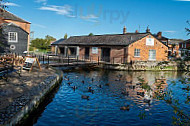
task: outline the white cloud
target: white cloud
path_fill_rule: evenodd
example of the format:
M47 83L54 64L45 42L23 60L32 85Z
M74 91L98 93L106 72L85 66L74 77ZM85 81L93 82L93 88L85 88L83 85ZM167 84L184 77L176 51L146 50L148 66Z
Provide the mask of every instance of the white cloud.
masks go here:
M90 14L85 16L80 16L80 18L86 20L86 21L95 22L99 22L97 19L99 18L97 16L93 14Z
M73 11L71 6L67 5L62 6L50 5L48 6L44 6L38 9L42 10L53 11L60 15L63 15L69 17L74 17L76 16L72 15Z
M32 23L33 26L36 26L42 28L46 28L46 26L38 24L36 24Z
M170 31L165 31L163 32L170 33L176 33L178 31L174 31L170 30L172 31L168 30Z
M47 3L47 0L37 0L34 2L41 3L44 5L48 4Z
M17 7L21 6L15 3L5 2L7 3L1 3L1 5L9 6L13 6Z
M175 0L178 1L189 1L190 3L190 0Z

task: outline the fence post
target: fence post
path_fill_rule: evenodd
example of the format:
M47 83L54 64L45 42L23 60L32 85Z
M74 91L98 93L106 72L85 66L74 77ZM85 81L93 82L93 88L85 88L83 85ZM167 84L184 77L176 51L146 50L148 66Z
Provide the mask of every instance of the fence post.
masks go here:
M59 64L61 62L60 59L60 55L58 56L59 60Z
M43 56L43 65L44 63L44 54Z
M98 66L99 64L99 55L98 57Z
M77 66L78 64L78 55L77 57Z
M49 64L49 54L48 56L48 66Z
M69 55L68 57L68 66L69 64Z

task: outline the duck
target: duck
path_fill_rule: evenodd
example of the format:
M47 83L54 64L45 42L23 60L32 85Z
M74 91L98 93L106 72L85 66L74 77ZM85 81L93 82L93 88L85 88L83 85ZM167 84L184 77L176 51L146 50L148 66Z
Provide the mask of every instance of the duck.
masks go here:
M129 94L129 92L122 91L121 95L122 94L128 96Z
M132 81L128 82L127 80L126 83L128 83L132 84Z
M122 78L123 75L120 74L116 77Z
M86 99L89 100L89 96L83 95L81 97L82 99Z
M94 94L94 89L93 91L91 87L88 87L88 92L92 92L90 93Z
M124 106L119 109L121 110L125 110L129 111L130 110L130 106L128 105L126 106Z
M108 83L104 84L107 86L110 86L110 84Z
M72 87L74 91L78 88L75 86Z
M71 82L66 83L69 85L70 85L73 83Z

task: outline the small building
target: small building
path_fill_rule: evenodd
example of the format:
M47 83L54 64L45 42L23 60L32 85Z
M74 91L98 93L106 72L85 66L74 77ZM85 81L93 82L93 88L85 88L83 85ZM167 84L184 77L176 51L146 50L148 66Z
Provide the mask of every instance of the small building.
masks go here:
M22 49L23 52L23 50L25 51L29 51L30 34L30 25L31 23L26 21L11 13L6 10L2 9L0 9L0 25L3 25L2 29L3 28L7 28L3 31L9 31L9 33L4 35L9 35L4 37L6 38L12 39L14 38L15 39L13 40L17 42L13 42L9 46L11 47L9 47L13 52L17 53L24 53L20 51L18 52L18 49ZM22 34L24 34L24 38L27 33L27 39L23 39ZM28 48L24 49L26 48L23 49L23 46ZM11 42L8 42L8 39L7 39L7 43L9 43ZM13 51L14 47L16 50ZM27 42L22 42L25 40ZM12 30L11 32L11 28L13 31L14 30L13 32ZM13 44L14 43L14 46L12 46ZM18 30L19 31L15 31L16 30ZM3 47L2 49L4 49ZM20 41L21 40L23 41Z
M183 57L190 56L190 50L189 52L190 46L190 39L183 41L179 43L180 56Z
M152 35L155 37L163 43L163 44L168 45L169 43L169 39L168 38L163 36L162 33L163 32L157 32L159 33Z
M51 52L56 55L59 54L64 54L65 50L64 52L64 48L61 47L60 43L64 41L66 39L62 38L58 40L53 42L52 44L51 42Z
M168 59L168 46L164 44L150 33L151 32L141 33L126 33L126 28L124 28L123 33L123 34L104 35L82 36L73 36L59 43L59 46L61 46L60 52L64 52L65 55L75 57L79 57L79 59L88 59L96 61L100 60L101 61L119 63L138 61L167 61Z
M1 31L1 35L0 38L1 42L6 43L6 44L8 48L7 50L8 50L13 53L17 53L21 54L26 51L27 51L28 39L28 35L29 33L24 30L20 27L12 23L4 23L0 25L1 27L0 26ZM3 48L2 51L3 53Z
M168 46L169 47L168 52L169 50L168 55L170 57L179 58L180 56L179 43L185 40L177 39L169 39Z

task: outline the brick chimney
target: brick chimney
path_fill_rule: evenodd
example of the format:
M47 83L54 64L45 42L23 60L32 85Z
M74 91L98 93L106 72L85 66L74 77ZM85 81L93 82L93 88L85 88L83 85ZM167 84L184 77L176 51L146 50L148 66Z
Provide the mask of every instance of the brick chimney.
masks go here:
M138 29L137 31L136 29L135 33L139 33Z
M149 25L146 30L146 33L150 33Z
M158 38L162 38L162 32L158 32L157 35Z
M124 26L123 30L123 34L126 34L127 32L126 26Z

